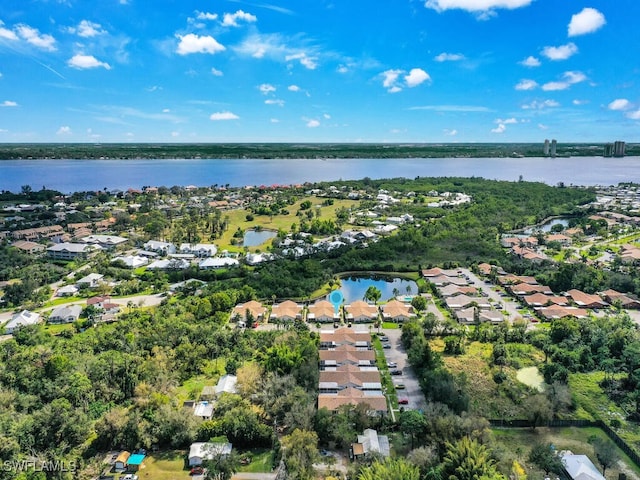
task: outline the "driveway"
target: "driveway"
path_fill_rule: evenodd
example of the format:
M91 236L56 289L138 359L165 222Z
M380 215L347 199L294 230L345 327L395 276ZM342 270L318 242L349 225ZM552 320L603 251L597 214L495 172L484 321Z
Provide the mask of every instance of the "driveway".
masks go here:
M499 293L492 289L495 285L490 282L486 282L477 277L474 273L467 269L461 268L462 274L467 276L469 284L477 288L481 288L483 293L487 295L494 303L499 302L502 306L502 310L506 311L508 315L508 319L512 322L516 319L522 317L521 313L517 312L520 305L509 296L500 297Z
M401 329L384 329L382 333L388 337L392 348L383 350L384 351L387 362L395 362L397 367L388 369L392 370L396 369L401 371L403 375L391 376L394 383L404 383L405 389L396 390L398 399L403 398L408 398L408 404L399 406L407 409L424 410L426 407L426 401L416 376L408 362L406 351L402 345L401 340Z

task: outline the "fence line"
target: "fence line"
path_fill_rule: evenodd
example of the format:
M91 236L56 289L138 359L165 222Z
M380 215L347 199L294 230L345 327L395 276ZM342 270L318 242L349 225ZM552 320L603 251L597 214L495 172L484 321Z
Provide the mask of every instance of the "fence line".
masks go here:
M563 427L597 427L603 430L608 437L635 463L635 464L640 469L640 455L632 448L612 429L601 420L594 421L586 420L560 420L552 420L541 426L554 428ZM521 419L509 420L497 420L493 419L488 421L492 427L515 428L531 428L533 424L528 420Z

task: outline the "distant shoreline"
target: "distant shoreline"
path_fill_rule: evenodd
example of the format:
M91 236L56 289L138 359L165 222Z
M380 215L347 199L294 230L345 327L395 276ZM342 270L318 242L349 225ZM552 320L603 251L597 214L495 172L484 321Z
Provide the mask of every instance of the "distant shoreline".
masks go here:
M543 156L543 143L504 143L426 144L414 143L388 144L292 143L261 143L173 144L14 144L0 144L0 160L50 160L54 159L73 160L139 160L152 159L156 160L233 159L260 159L264 160L289 159L372 159L399 158L527 158ZM603 156L605 143L599 144L568 143L558 145L556 158L590 156ZM640 144L627 144L626 156L640 156Z

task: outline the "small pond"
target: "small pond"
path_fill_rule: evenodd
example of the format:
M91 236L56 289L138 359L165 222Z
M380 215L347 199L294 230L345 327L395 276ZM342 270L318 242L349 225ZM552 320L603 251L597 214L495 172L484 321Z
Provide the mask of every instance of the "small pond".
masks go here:
M559 224L567 228L569 223L569 219L565 218L554 218L540 225L534 227L530 227L525 230L524 233L529 234L536 233L534 232L541 231L545 233L550 232L552 227Z
M342 279L340 289L343 294L345 303L350 303L357 300L362 300L366 291L370 286L374 286L382 292L381 299L382 302L394 297L394 289L397 289L400 296L407 297L418 294L418 287L415 281L394 277L382 278L380 277L348 277Z
M247 230L244 234L242 246L247 247L251 247L258 246L273 238L277 236L277 232L270 230Z

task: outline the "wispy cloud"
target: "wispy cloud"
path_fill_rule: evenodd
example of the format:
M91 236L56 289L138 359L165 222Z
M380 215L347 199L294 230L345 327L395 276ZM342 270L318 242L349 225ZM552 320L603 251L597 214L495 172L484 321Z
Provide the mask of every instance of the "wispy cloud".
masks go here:
M0 19L0 38L3 39L15 41L19 40L17 34L13 31L2 26L5 24Z
M542 109L559 107L560 105L558 101L547 99L549 100L539 101L535 100L527 104L522 104L522 109L542 110Z
M197 17L195 17L199 20L203 20L212 21L217 20L218 16L218 14L205 12L198 12Z
M212 67L211 70L211 74L215 76L220 77L224 75L224 73L223 72L219 70L214 67Z
M226 48L218 42L214 37L206 35L200 36L192 33L185 35L176 35L176 37L180 39L176 52L181 55L185 55L199 53L214 54L225 50Z
M476 112L490 112L491 110L487 107L482 106L464 105L428 105L424 106L418 106L410 107L409 110L424 110L440 112L467 112L471 113Z
M491 132L494 133L501 134L505 132L506 130L506 125L504 124L498 124L495 128L491 129Z
M307 45L301 46L291 46L290 44L299 43L305 43L298 38L292 39L288 39L279 34L252 34L247 37L239 44L232 49L240 55L248 56L259 59L268 59L280 62L285 62L297 61L306 68L312 70L317 67L319 59L319 49Z
M259 84L258 88L262 94L266 95L272 93L276 91L276 87L270 84L264 83L260 85Z
M268 99L264 101L265 104L270 105L276 105L281 107L284 106L285 102L283 100L279 99Z
M70 58L67 63L71 68L82 69L104 68L109 71L112 67L107 63L100 61L91 55L77 54Z
M542 85L542 90L547 91L552 91L565 90L569 88L573 85L584 81L587 79L586 75L581 72L568 71L563 74L562 80L558 81L549 82Z
M536 88L537 88L538 84L536 81L529 79L523 79L517 84L513 87L517 90L525 91L532 90Z
M210 115L210 120L214 121L218 121L235 120L240 118L239 116L229 111L225 111L221 112L217 112Z
M1 103L0 102L0 107L17 107L18 105L18 103L14 101L6 100Z
M314 119L308 119L310 120L306 120L306 126L309 128L316 128L320 126L320 122L318 120Z
M457 53L447 53L443 52L438 55L434 58L435 61L439 62L443 62L452 61L450 62L460 61L465 59L465 56L461 54Z
M427 0L425 6L440 12L448 10L457 9L467 11L476 14L479 19L485 20L495 15L495 10L500 9L515 9L528 6L533 0Z
M542 55L543 55L550 60L554 61L565 60L569 58L578 52L578 47L574 43L570 42L570 43L564 45L558 46L547 46L543 48Z
M568 26L568 36L570 37L582 35L594 32L598 30L606 24L606 20L603 14L596 9L587 7L580 12L573 15Z
M67 135L71 135L72 133L72 131L70 127L68 126L62 126L57 130L56 135L62 136Z

